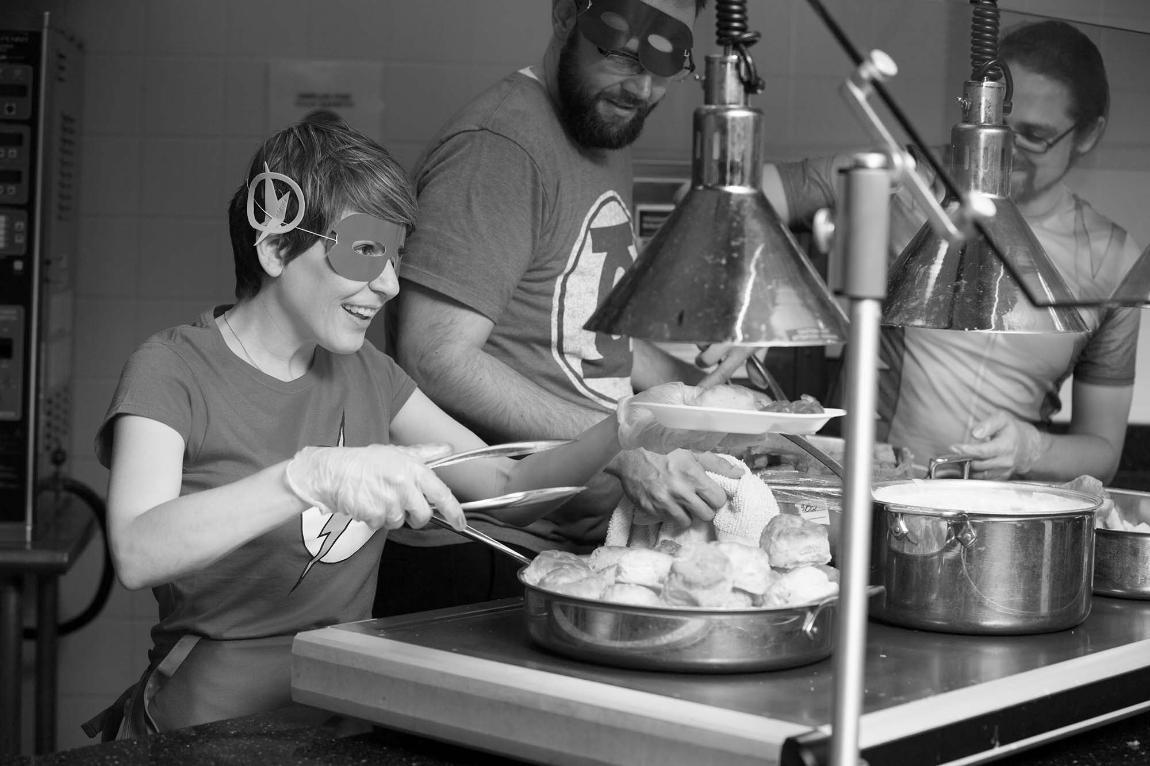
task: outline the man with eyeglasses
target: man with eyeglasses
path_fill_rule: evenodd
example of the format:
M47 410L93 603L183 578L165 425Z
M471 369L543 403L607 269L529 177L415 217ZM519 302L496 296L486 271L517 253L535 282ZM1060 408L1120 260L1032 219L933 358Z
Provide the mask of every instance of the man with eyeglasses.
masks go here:
M1133 391L1139 323L1139 309L1079 309L1089 331L1081 334L1022 335L884 327L882 356L890 369L880 377L879 409L890 443L910 448L921 462L946 452L973 456L972 471L978 478L1068 480L1087 474L1107 483L1115 476L1122 450ZM999 56L1007 62L1013 81L1013 109L1005 119L1014 134L1011 197L1070 288L1081 299L1112 295L1141 252L1128 233L1075 194L1064 182L1073 165L1098 145L1109 117L1109 89L1103 59L1093 42L1080 30L1062 21L1045 21L1016 28L1000 41ZM843 158L819 158L764 167L763 189L784 218L797 222L834 203L834 168ZM898 254L924 221L900 193L893 197L891 231L893 254ZM1068 433L1051 433L1051 417L1061 409L1060 386L1072 374L1072 409Z
M632 392L668 380L698 381L702 373L648 344L586 331L582 326L638 254L630 213L632 171L630 147L666 91L692 72L692 28L705 0L551 0L552 36L541 63L515 72L479 96L448 122L419 160L415 174L420 210L418 227L407 242L397 314L392 320L398 360L428 395L490 442L571 438ZM683 524L710 517L728 498L707 471L733 477L740 474L718 456L680 451L667 456L632 450L613 462L599 480L547 518L525 529L507 527L476 514L471 523L494 537L532 553L552 548L583 552L602 543L610 515L625 494L639 511ZM400 530L391 534L380 577L399 577L412 587L383 589L374 613L384 615L521 594L513 565L445 530Z

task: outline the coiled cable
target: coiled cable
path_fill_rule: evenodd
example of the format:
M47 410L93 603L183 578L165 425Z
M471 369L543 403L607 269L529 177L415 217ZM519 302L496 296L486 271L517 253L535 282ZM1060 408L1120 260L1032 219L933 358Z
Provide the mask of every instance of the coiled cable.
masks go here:
M766 84L758 75L748 49L760 39L760 33L749 31L747 17L746 0L716 0L716 41L718 45L729 48L737 54L740 60L739 74L745 90L752 94L762 92Z

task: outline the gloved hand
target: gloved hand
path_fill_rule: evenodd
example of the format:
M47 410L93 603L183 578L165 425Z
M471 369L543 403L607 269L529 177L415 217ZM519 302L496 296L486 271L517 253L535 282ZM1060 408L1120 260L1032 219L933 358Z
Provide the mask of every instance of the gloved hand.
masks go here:
M715 366L700 382L701 387L728 382L734 374L743 367L748 357L759 349L752 346L737 346L730 344L709 344L697 346L700 350L694 361L695 365L703 370Z
M288 463L285 474L289 488L302 500L328 512L338 512L365 523L373 529L394 529L406 524L417 528L427 524L433 507L455 528L462 529L466 522L458 502L440 478L423 464L428 461L451 453L449 445L433 445L399 446L378 444L364 447L303 447Z
M620 401L617 412L619 442L624 450L639 448L665 454L678 449L686 449L702 451L720 451L730 454L738 454L750 447L763 441L764 436L760 434L730 434L681 429L674 429L663 426L648 408L633 406L641 402L691 405L702 389L675 382L658 385Z
M727 492L707 475L707 471L737 479L743 473L741 468L713 453L697 453L679 449L663 455L644 450L635 450L622 454L607 470L619 479L624 492L635 508L634 523L644 525L667 521L686 528L695 520L710 521L717 510L728 502Z
M998 410L972 428L972 437L979 440L950 446L950 450L959 454L976 458L971 462L972 476L985 479L1008 479L1014 476L1024 476L1031 471L1038 460L1050 447L1050 436L1040 431L1031 424L1021 421L1004 411Z

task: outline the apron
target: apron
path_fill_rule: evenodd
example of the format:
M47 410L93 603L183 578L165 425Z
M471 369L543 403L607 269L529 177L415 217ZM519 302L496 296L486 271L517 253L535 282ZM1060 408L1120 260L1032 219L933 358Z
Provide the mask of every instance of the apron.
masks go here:
M82 726L90 738L100 735L102 741L129 739L165 731L292 706L290 683L292 635L254 639L218 641L185 634L159 662L152 666L108 708Z

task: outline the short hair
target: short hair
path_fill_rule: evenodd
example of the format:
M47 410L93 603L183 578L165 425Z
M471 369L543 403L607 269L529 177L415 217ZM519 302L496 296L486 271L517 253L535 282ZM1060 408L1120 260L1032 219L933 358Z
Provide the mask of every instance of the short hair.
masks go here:
M365 213L405 226L409 234L415 223L417 208L414 194L402 168L381 145L351 128L340 119L321 114L309 117L268 137L253 157L245 178L231 199L228 211L235 270L235 293L237 300L253 297L261 287L264 274L255 247L259 232L249 224L246 207L250 183L265 169L287 176L299 184L304 196L305 213L297 228L282 235L274 235L287 263L314 245L318 237L306 230L326 235L347 211ZM298 200L291 194L285 220L292 221L298 209ZM275 181L276 193L281 196L290 192L285 183ZM263 202L262 183L255 198Z
M1014 29L1004 36L999 45L999 57L1016 63L1060 82L1068 89L1071 98L1070 115L1080 130L1092 127L1098 118L1107 118L1109 109L1109 87L1104 63L1100 52L1088 36L1072 25L1062 21L1051 20L1023 25Z

